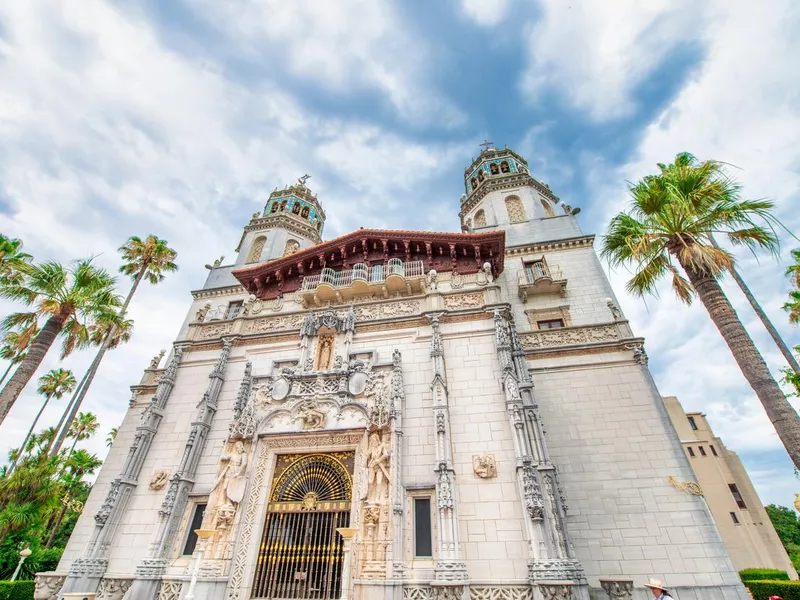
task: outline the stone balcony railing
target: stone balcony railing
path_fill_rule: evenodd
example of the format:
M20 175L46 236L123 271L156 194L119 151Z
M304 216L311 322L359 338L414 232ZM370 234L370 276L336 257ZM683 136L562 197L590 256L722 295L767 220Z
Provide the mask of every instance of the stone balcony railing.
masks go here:
M343 301L360 294L381 292L385 298L392 292L405 291L409 293L420 292L426 276L423 261L404 262L394 257L385 264L380 264L369 267L365 264L357 264L350 270L336 271L327 267L318 275L304 277L300 290L296 293L306 302L311 301L316 304L333 300Z
M520 334L520 343L525 351L533 351L548 350L556 348L577 347L588 345L631 343L641 343L641 339L634 337L627 320L619 320L610 323L593 325L573 326L551 329L537 330Z
M557 294L564 296L566 293L567 282L558 266L550 266L543 262L539 262L527 267L518 273L518 290L520 299L525 302L529 296L549 294Z

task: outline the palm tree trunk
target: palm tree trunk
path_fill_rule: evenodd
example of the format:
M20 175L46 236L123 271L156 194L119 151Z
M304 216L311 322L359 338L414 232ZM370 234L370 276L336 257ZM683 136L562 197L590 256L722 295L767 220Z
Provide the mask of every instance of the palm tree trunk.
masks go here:
M52 545L68 508L68 504L64 504L56 521L54 525L52 526L51 533L46 543L45 548L49 549Z
M72 413L72 409L82 389L86 384L98 364L98 359L96 355L87 371L83 376L63 412L58 424L55 429L56 433L56 437L50 443L47 450L53 457L57 454L63 442L66 438L71 420L67 422L67 417ZM55 451L51 451L58 438L59 444ZM58 435L62 428L65 432L63 438Z
M777 346L789 365L795 373L800 373L800 365L794 356L791 350L786 344L759 303L735 268L731 268L730 272L734 280L738 285ZM720 248L713 236L711 238L712 243L716 248Z
M33 376L60 332L68 315L57 314L49 317L45 325L32 343L26 357L0 392L0 425L4 421L10 410L24 388Z
M15 364L13 360L12 361L7 368L4 373L2 377L0 377L0 383L5 380L6 377Z
M9 474L12 473L19 458L21 457L26 446L31 437L36 425L42 414L49 402L50 398L46 397L44 402L27 433L22 444L19 449L19 453L17 457L11 464L9 468Z
M80 439L80 433L76 431L76 435L72 445L65 461L69 459L74 451L75 447L77 443Z
M800 469L800 417L787 400L783 392L769 370L765 362L720 286L717 280L685 264L681 263L691 283L730 350L740 369L761 402L780 439L790 456L796 468Z
M103 341L92 364L83 379L68 407L68 414L66 422L59 434L57 439L51 450L51 455L55 456L60 450L63 445L68 433L68 427L77 414L88 390L95 376L104 355L110 345L116 331L116 327L112 326ZM146 264L139 272L119 312L119 318L123 319L132 298L147 270Z

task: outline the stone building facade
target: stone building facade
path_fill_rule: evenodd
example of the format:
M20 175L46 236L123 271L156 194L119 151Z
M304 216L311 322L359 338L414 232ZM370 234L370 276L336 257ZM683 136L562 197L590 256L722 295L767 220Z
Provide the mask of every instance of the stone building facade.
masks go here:
M747 597L703 499L672 487L668 480L691 481L693 475L647 367L647 355L618 306L594 250L594 236L581 232L573 210L530 174L526 161L512 150L489 147L465 171L459 233L363 229L323 242L324 211L304 181L275 193L245 227L234 265L214 265L204 286L192 293L193 302L163 367L156 359L133 390L132 403L56 573L40 574L37 595L98 591L101 599L176 600L188 594L194 564L199 566L195 597L219 600L259 598L352 598L359 600L546 600L645 597L647 577L664 579L680 600Z
M672 395L663 399L671 420L677 432L695 474L695 481L699 484L735 566L739 571L750 568L768 568L786 570L793 579L797 579L797 574L747 473L738 455L727 448L722 440L714 434L704 414L700 412L685 412L679 400Z

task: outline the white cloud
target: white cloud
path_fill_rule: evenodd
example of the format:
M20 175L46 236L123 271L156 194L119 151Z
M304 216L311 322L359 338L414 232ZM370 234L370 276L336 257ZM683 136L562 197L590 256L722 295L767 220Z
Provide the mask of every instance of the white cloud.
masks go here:
M510 0L461 0L461 9L467 16L481 26L494 26L500 23L506 18L510 5Z
M635 108L631 95L638 84L669 54L693 38L705 26L708 10L703 3L694 3L687 1L654 0L647 2L632 0L617 0L613 2L598 2L591 0L538 0L541 17L527 29L528 65L520 82L527 96L535 98L545 92L555 89L563 93L571 104L599 120L616 117L629 113Z
M787 1L758 5L746 3L723 3L727 10L708 36L705 61L661 115L647 128L631 161L618 171L606 169L602 161L593 166L592 178L597 182L596 203L589 212L592 222L606 223L611 214L622 208L625 200L624 180L635 180L655 170L655 163L670 160L677 152L687 150L702 158L715 158L743 167L732 172L743 185L743 197L770 197L776 201L776 213L793 231L800 231L800 217L795 209L800 199L800 149L796 144L800 123L797 98L789 92L800 87L800 77L794 64L800 53L800 44L788 24L800 18L800 9ZM645 336L660 390L667 395L677 395L687 410L705 410L716 433L747 462L749 452L783 449L760 404L740 372L727 347L699 301L689 308L678 302L665 284L660 299L642 301L622 295L628 274L622 270L610 276L637 334ZM789 344L800 345L800 330L789 325L781 307L790 284L782 274L789 260L788 249L800 244L786 235L780 264L767 255L757 260L744 250L736 251L742 274ZM724 282L725 290L774 373L786 364L735 284L729 279ZM772 500L790 506L796 481L789 470L780 477L771 477L771 485L762 487ZM759 477L759 490L767 477Z

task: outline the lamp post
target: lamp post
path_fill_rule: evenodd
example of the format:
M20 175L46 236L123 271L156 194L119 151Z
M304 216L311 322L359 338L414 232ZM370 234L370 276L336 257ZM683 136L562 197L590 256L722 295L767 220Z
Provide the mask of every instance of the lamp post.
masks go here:
M193 531L198 537L197 557L193 569L189 587L183 600L195 600L195 590L202 560L208 540L216 533L216 529L197 529Z
M16 568L11 578L11 582L15 581L18 575L22 565L28 556L33 552L27 547L20 551L19 556L20 554L20 559Z
M352 541L358 530L355 528L337 528L336 531L340 534L343 539L343 558L341 582L342 587L340 600L348 600L350 580L350 569Z

